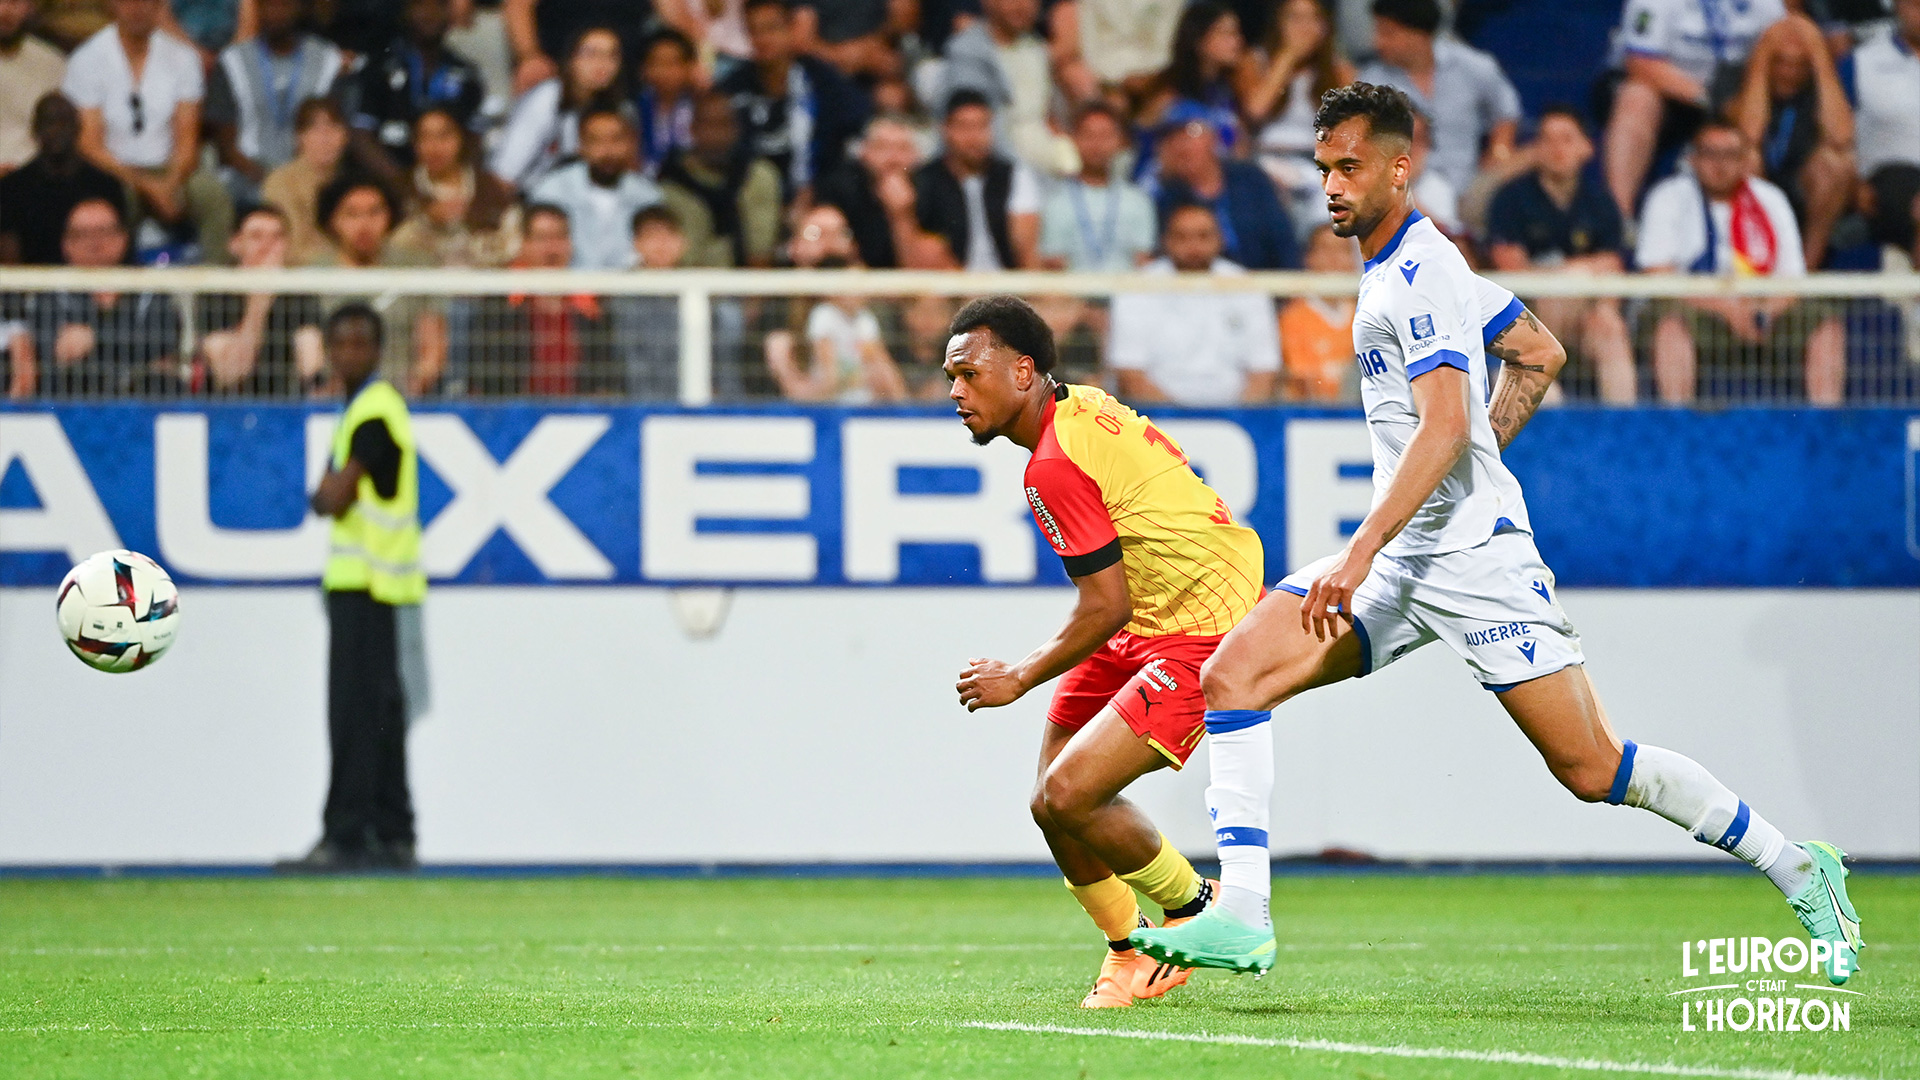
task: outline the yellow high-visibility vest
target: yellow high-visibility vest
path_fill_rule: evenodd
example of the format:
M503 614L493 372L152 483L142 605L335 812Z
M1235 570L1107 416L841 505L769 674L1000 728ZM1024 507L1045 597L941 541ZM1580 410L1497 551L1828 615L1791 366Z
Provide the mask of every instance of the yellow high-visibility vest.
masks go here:
M427 581L420 564L420 525L418 515L418 457L407 408L401 395L386 379L371 378L349 402L333 437L332 468L342 470L350 458L352 433L367 420L382 419L401 454L397 485L392 499L381 499L371 478L363 476L358 483L356 502L332 525L330 554L323 577L323 588L332 591L367 591L374 600L391 605L418 604L425 596Z

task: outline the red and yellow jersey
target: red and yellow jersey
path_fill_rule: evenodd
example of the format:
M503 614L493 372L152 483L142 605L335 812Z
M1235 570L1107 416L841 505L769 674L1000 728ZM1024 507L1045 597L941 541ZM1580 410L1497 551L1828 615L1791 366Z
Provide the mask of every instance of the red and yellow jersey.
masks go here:
M1122 562L1134 610L1126 630L1142 636L1224 634L1249 612L1260 597L1264 566L1262 545L1255 531L1236 523L1229 508L1192 470L1182 449L1143 416L1096 387L1062 385L1049 404L1039 443L1026 470L1026 493L1040 529L1076 578Z

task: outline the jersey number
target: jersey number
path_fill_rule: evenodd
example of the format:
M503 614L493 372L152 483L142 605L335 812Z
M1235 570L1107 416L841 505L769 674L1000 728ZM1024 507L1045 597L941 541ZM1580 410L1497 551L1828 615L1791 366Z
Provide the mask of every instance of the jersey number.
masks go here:
M1150 423L1143 428L1143 437L1147 443L1161 447L1181 463L1185 464L1189 463L1189 458L1171 439Z

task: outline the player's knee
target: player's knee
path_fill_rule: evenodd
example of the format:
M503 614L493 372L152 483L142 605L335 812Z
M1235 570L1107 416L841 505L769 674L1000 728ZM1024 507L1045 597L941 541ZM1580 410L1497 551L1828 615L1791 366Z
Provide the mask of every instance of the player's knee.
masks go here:
M1609 766L1602 761L1587 762L1571 762L1556 765L1553 769L1555 776L1575 797L1584 802L1593 803L1605 800L1611 792L1617 766Z
M1249 691L1248 680L1231 664L1222 662L1217 652L1203 663L1200 674L1201 687L1208 709L1258 708L1257 704L1248 704Z
M1036 821L1043 812L1049 825L1071 832L1078 825L1085 822L1094 808L1087 789L1064 771L1055 769L1048 772L1042 783L1036 799Z
M1044 831L1050 831L1055 827L1046 798L1044 783L1036 786L1030 798L1030 813L1035 823Z

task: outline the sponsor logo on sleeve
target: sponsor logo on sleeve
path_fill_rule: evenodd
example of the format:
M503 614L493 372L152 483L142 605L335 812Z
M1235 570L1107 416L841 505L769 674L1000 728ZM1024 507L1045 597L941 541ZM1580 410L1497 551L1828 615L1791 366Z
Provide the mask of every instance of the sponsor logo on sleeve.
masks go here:
M1028 485L1025 489L1026 496L1032 508L1037 521L1056 551L1063 552L1067 549L1063 534L1054 517L1043 501L1037 488Z

